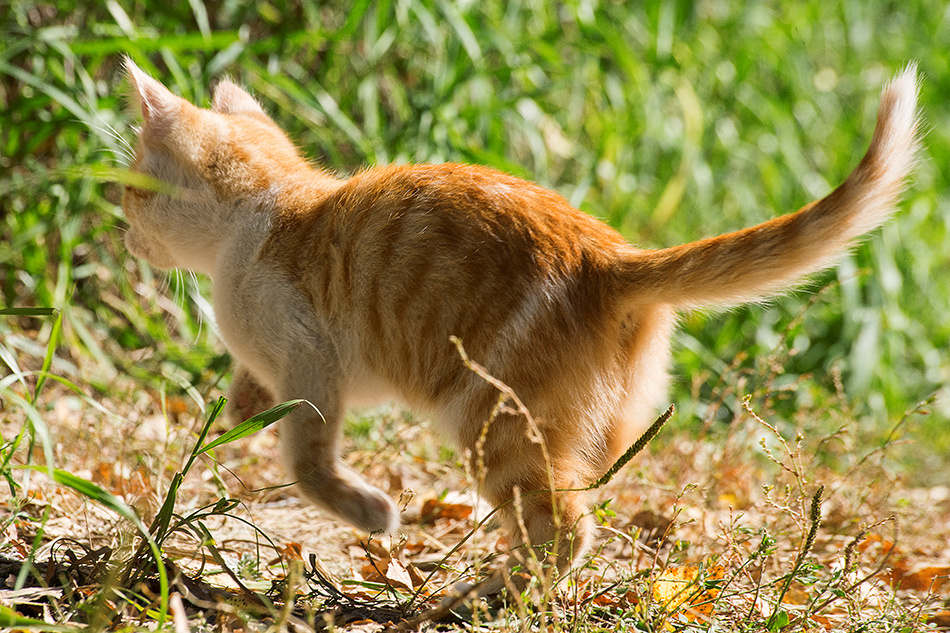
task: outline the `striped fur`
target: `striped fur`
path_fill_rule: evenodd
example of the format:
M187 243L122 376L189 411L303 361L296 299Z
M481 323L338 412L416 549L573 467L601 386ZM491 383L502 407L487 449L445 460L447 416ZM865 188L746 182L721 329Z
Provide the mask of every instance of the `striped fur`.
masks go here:
M825 198L798 211L734 233L657 251L633 249L612 229L572 207L558 194L488 168L455 164L382 166L342 180L310 165L250 95L229 81L218 84L210 111L191 105L128 62L127 69L143 122L133 168L166 184L157 190L128 189L122 202L129 222L128 249L157 266L189 268L213 276L216 314L225 343L239 364L230 393L239 415L246 416L276 400L306 398L316 408L302 407L281 423L281 444L286 465L303 492L316 503L365 531L392 531L398 524L398 512L390 497L344 466L338 455L341 419L348 405L395 397L435 419L440 429L485 468L482 494L497 505L520 491L581 487L601 473L648 424L666 391L670 336L678 309L754 301L786 289L834 261L858 237L882 223L893 210L918 149L915 68L907 68L884 89L878 122L869 151L845 183ZM563 535L553 561L563 570L587 547L592 529L581 492L527 495L522 512L530 541L537 545ZM525 417L505 409L487 425L499 397L495 389L466 368L449 339L459 337L470 357L516 391L539 427L544 447L532 437Z

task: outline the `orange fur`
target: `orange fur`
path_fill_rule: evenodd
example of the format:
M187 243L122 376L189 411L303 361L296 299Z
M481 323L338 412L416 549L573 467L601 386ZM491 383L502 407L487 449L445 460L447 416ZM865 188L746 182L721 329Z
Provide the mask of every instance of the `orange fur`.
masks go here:
M916 72L909 68L884 89L878 123L869 151L849 179L825 199L752 228L674 248L651 251L632 248L613 229L573 208L558 194L491 169L458 164L389 166L367 170L345 180L311 167L252 97L229 81L218 85L211 110L200 109L172 94L129 62L128 70L144 121L133 168L172 186L172 192L129 189L122 203L130 223L128 249L161 267L184 266L214 276L216 313L223 338L239 364L230 394L243 416L276 400L306 398L318 409L302 407L282 422L281 442L287 466L308 498L365 530L393 530L399 518L391 499L344 466L337 456L341 418L349 404L393 396L432 416L439 428L485 468L483 494L496 505L521 492L581 487L600 474L647 425L666 390L670 337L677 309L755 300L780 291L834 261L857 237L884 221L892 211L917 149ZM560 539L552 561L565 570L590 541L591 526L581 492L525 496L522 512L533 545ZM496 389L466 368L450 338L460 338L469 356L513 389L531 413L544 442L537 444L525 416L504 410L488 423L499 398Z

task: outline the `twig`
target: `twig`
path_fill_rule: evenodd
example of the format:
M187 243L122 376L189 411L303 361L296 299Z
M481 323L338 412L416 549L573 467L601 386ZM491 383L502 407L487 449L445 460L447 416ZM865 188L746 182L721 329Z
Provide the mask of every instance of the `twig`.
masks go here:
M627 449L624 453L610 468L606 473L595 482L579 491L590 491L601 487L607 484L620 469L624 466L648 444L659 432L664 425L668 422L675 410L675 406L671 405L640 437L636 442Z
M772 614L768 619L768 625L770 629L774 626L784 598L790 586L804 562L807 555L811 550L814 544L821 521L821 513L820 508L821 496L825 487L821 485L813 496L810 511L810 517L811 525L804 544L796 560L792 570L788 575L786 581L775 602Z

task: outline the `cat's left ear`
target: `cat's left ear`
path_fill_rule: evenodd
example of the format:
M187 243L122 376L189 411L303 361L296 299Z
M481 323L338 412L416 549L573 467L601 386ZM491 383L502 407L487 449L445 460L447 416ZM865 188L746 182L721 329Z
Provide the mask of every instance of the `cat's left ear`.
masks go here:
M132 98L138 105L147 129L159 130L167 128L180 116L184 100L170 92L166 87L137 67L128 56L125 60L125 66L133 91Z
M212 111L224 114L253 114L266 115L259 103L246 91L229 80L225 79L218 83L214 90L212 104Z

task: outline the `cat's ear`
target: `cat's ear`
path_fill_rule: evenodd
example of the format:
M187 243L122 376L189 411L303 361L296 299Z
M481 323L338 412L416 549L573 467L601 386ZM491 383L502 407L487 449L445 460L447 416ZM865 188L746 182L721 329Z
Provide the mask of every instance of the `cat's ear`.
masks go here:
M138 68L130 58L126 57L125 62L126 71L132 87L132 99L136 103L144 121L146 128L154 129L166 129L180 116L183 100L172 93L163 85Z
M219 113L228 114L253 114L266 115L258 102L246 91L229 80L225 79L218 83L214 90L212 104L212 110Z

